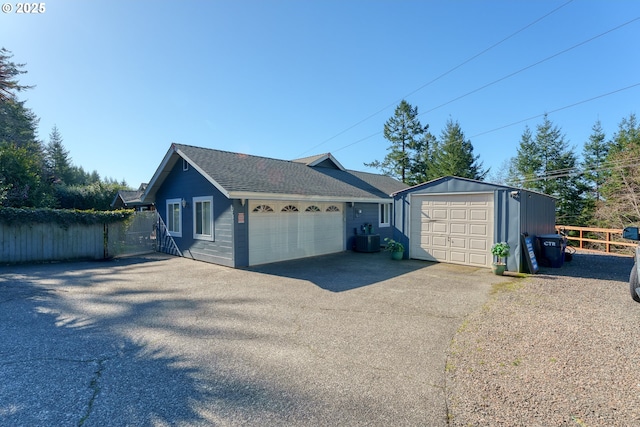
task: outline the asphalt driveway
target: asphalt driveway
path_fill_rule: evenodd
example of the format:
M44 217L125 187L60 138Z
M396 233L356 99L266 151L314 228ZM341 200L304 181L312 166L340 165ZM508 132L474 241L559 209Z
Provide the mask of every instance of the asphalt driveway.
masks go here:
M479 309L486 300L492 284L510 279L495 277L489 270L415 261L391 261L386 253L346 253L240 270L179 258L156 256L96 262L0 267L0 425L17 426L314 425L445 425L444 364L450 340L469 312Z

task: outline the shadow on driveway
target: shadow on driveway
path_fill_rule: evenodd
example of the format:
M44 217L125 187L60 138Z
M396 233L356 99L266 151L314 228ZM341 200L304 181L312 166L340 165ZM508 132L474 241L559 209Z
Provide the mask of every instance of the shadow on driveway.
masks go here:
M220 369L216 375L216 364L209 360L206 374L199 365L163 345L178 337L223 339L229 332L201 325L199 329L191 325L181 326L173 316L201 310L215 310L230 317L226 304L244 304L246 299L231 301L188 298L170 286L156 286L152 283L131 281L133 277L153 277L173 281L171 275L163 274L167 260L159 258L132 258L113 261L0 267L0 426L85 426L212 425L211 417L204 416L199 402L216 402L219 407L233 407L241 414L255 408L256 402L269 400L287 408L288 402L273 396L265 399L266 388ZM234 331L234 339L248 339L256 336L243 337Z
M308 281L323 289L333 292L342 292L374 284L432 266L437 263L415 260L392 260L389 252L361 253L348 251L340 253L250 267L245 270L266 274Z

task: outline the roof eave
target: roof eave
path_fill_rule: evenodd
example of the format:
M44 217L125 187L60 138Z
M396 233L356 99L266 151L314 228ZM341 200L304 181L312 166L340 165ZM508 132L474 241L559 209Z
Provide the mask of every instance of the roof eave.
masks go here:
M155 202L155 195L157 191L169 174L177 161L177 158L174 162L175 157L181 158L188 162L188 164L196 170L208 181L226 196L230 198L227 190L225 189L203 170L192 160L174 144L172 144L153 176L140 199L143 203Z
M274 193L268 193L241 191L236 192L230 192L228 197L232 199L266 200L271 200L286 201L291 200L321 202L341 202L346 203L350 202L369 203L378 203L391 202L391 196L385 197L364 197L342 196L300 195L302 194Z

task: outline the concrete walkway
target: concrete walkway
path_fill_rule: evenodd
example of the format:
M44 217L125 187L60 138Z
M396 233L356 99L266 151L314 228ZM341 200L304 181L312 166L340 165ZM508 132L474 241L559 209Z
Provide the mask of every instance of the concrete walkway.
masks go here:
M391 261L387 253L346 253L239 270L184 259L155 256L99 262L0 267L0 426L46 426L283 425L292 426L341 425L446 426L443 384L446 351L455 332L469 312L479 309L486 300L492 284L509 279L493 276L489 270L415 261Z

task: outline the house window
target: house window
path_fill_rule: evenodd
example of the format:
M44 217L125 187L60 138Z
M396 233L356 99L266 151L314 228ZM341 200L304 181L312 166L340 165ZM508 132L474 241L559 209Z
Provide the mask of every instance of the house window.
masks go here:
M281 212L298 212L298 208L296 206L292 205L285 205L281 210Z
M333 205L332 205L328 207L327 206L326 212L340 212L340 210L337 206Z
M380 204L379 207L379 227L389 227L390 225L390 220L391 204L384 203L386 204Z
M255 207L252 212L259 213L270 213L274 212L272 208L270 206L266 205L259 205Z
M169 235L176 237L182 237L181 224L182 223L181 212L182 208L181 203L181 199L170 199L166 201L167 223L166 224Z
M184 159L182 161L182 170L184 171L188 171L189 167L189 163Z
M314 205L311 205L305 209L305 212L319 212L321 211L319 207Z
M207 196L205 197L193 197L194 227L194 239L209 240L213 240L213 196Z

